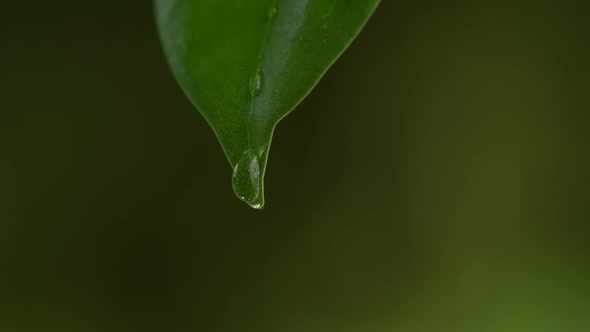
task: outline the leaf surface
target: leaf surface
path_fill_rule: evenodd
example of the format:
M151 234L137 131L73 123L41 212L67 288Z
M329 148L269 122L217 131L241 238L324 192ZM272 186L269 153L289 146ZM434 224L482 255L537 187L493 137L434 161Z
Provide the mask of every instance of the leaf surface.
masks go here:
M232 183L236 195L254 208L264 207L263 178L274 126L307 95L331 65L355 38L378 5L380 0L155 0L157 20L164 50L175 76L186 94L212 127L233 169Z

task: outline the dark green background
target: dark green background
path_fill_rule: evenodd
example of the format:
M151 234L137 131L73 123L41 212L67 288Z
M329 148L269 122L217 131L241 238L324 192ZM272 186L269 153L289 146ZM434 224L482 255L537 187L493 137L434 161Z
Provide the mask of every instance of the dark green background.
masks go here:
M250 331L254 332L523 331L588 331L590 327L590 91L590 1L384 1L360 37L300 106L278 126L267 170L267 209L255 212L233 196L230 180L231 170L211 130L182 94L167 66L157 39L150 0L104 1L11 1L1 5L0 176L0 331Z

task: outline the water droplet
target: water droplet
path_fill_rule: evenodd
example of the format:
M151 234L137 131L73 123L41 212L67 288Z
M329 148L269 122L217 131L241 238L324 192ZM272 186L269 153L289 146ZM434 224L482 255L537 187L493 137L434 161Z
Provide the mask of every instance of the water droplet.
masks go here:
M277 11L276 7L274 6L270 8L268 14L269 18L273 18L276 15Z
M253 97L257 96L260 92L262 85L262 79L263 81L261 69L257 70L255 75L254 75L250 81L250 93L252 97Z
M234 191L239 198L255 209L262 209L264 205L264 199L262 189L262 180L259 160L259 156L253 156L247 155L235 165L232 179L232 183Z

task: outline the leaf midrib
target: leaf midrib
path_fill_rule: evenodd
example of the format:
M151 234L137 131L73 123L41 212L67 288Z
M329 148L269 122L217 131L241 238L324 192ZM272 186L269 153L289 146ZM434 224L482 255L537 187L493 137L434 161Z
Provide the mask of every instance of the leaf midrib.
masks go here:
M267 53L266 50L268 46L268 42L275 16L276 18L277 4L278 0L272 0L267 11L267 21L259 53L258 52L257 62L253 73L250 79L248 88L251 92L251 85L255 82L257 75L261 75L261 90L264 83L264 77L262 74L262 64ZM250 94L250 99L246 119L247 129L246 127L248 144L248 149L252 150L251 139L252 127L252 118L255 111L255 101L260 92L258 90L254 95Z

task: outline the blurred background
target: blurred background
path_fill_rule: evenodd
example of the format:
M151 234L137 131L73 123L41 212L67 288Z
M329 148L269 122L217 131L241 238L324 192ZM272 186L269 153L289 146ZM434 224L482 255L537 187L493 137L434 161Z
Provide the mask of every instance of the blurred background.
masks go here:
M143 0L63 1L13 1L2 4L0 114L0 331L204 331L277 332L495 331L590 331L590 93L590 1L384 1L362 34L319 84L312 94L277 127L267 170L267 208L255 212L235 197L231 187L231 169L214 135L174 81L159 46L150 1Z

